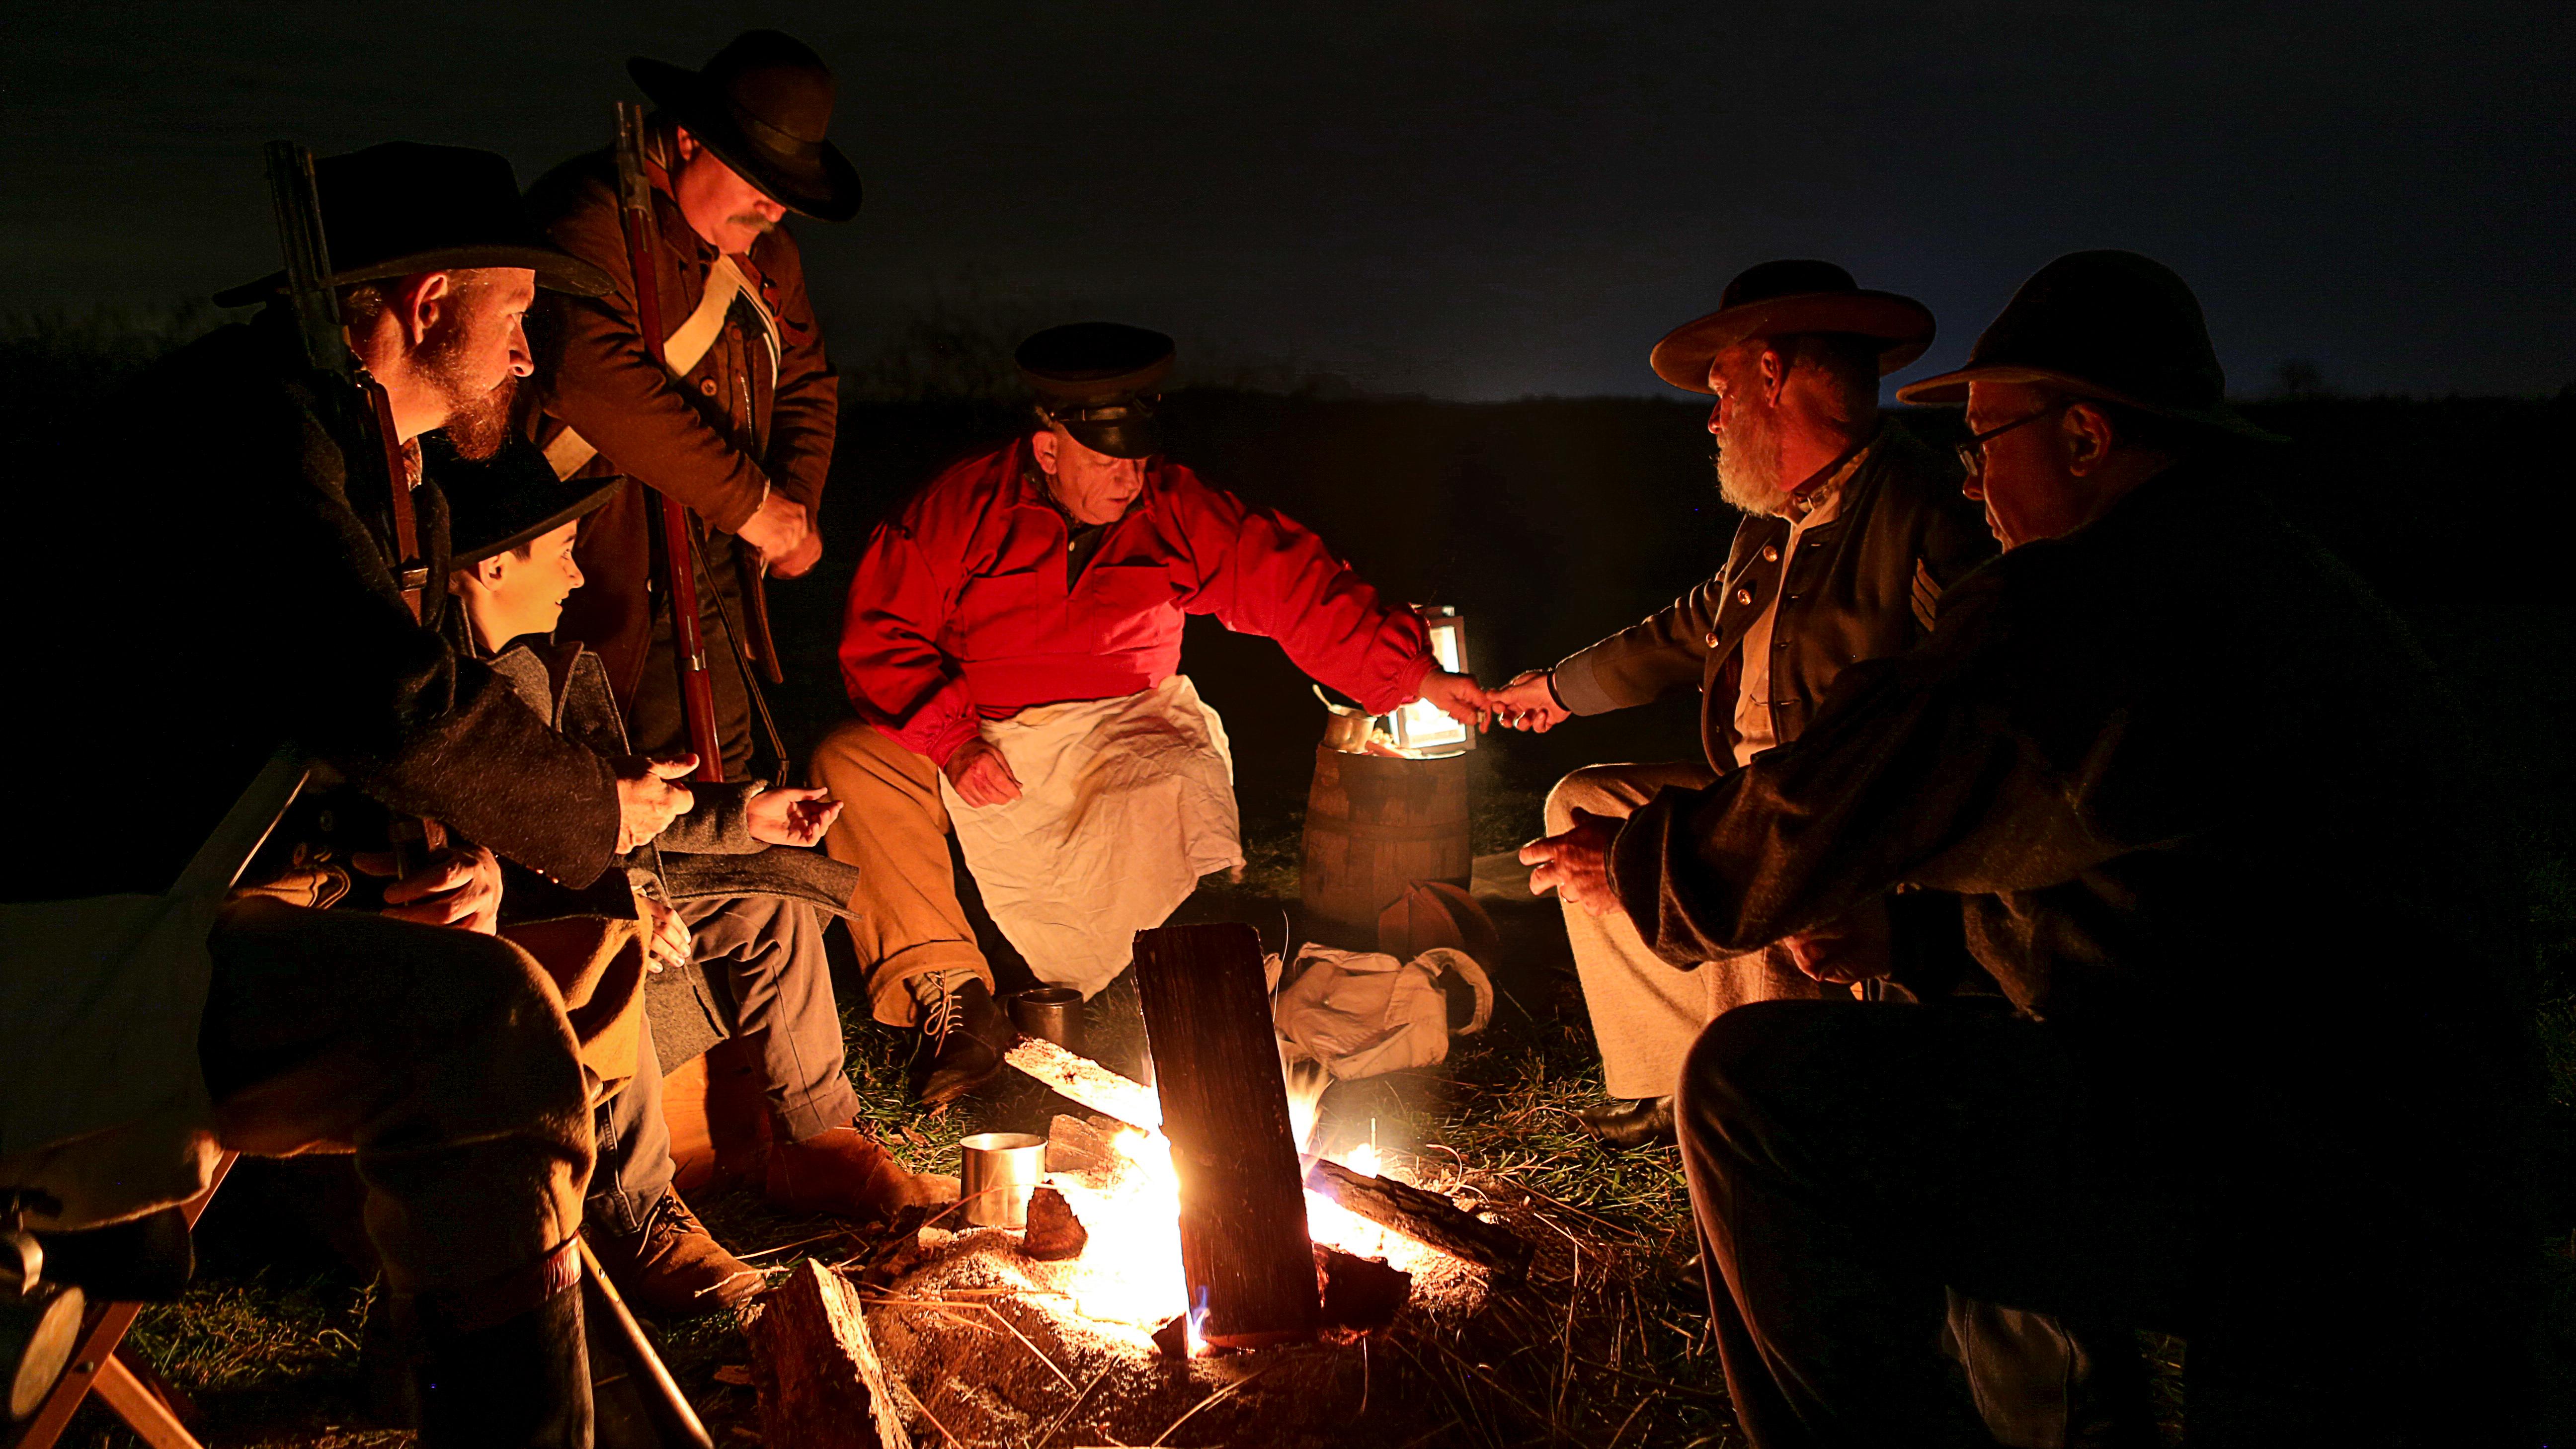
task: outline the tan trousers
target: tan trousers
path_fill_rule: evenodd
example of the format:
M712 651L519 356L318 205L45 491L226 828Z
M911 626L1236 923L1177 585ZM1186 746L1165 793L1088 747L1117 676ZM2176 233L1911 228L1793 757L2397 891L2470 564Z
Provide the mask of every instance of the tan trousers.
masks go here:
M814 752L813 778L845 806L825 841L828 855L861 871L848 922L877 1021L897 1026L914 1025L918 1009L909 983L934 970L993 984L993 977L957 897L949 844L950 820L938 789L938 766L860 720L847 720L833 730Z
M1776 946L1683 969L1670 965L1646 946L1629 917L1615 910L1598 916L1570 905L1564 908L1568 937L1603 1061L1605 1089L1609 1096L1636 1099L1673 1095L1690 1048L1707 1024L1726 1011L1752 1001L1817 998L1824 989ZM1714 781L1714 771L1696 763L1599 765L1577 770L1557 782L1545 804L1545 827L1550 836L1570 829L1576 808L1623 820L1665 788L1702 789Z

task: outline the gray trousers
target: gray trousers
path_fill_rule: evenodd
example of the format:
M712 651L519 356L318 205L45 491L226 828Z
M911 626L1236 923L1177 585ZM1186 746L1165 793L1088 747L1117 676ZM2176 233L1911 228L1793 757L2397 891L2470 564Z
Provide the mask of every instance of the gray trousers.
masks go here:
M714 990L730 1036L757 1064L776 1127L783 1140L802 1141L854 1121L859 1103L844 1071L844 1038L824 947L822 912L809 904L772 896L735 896L683 903L680 911L692 934L693 956ZM637 1075L598 1109L598 1160L587 1207L592 1217L617 1233L637 1232L675 1174L662 1110L662 1075L648 1021L640 1035Z

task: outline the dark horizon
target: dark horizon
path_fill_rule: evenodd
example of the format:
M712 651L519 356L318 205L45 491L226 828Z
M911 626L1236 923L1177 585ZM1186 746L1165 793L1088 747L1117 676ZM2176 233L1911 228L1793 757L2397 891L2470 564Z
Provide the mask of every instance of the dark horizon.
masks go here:
M0 162L0 233L15 264L0 282L0 310L169 305L268 269L273 253L257 146L288 135L328 153L401 136L491 147L511 157L523 180L600 143L630 53L696 66L738 29L771 24L815 44L842 78L834 135L867 181L867 206L848 226L795 223L837 362L863 367L908 320L937 313L996 330L1101 314L1161 327L1182 338L1184 379L1328 377L1367 392L1484 400L1534 395L1675 397L1643 365L1662 331L1712 307L1727 275L1767 256L1820 255L1932 305L1943 327L1932 353L1894 381L1952 366L2022 277L2062 251L2110 244L2157 255L2195 284L2237 394L2273 393L2290 358L2338 393L2553 395L2575 379L2576 125L2561 66L2576 44L2571 8L2514 3L2441 18L2395 5L1980 4L1935 19L1895 5L1744 15L1443 2L1338 16L1304 5L1234 15L1156 4L1082 15L975 3L859 18L823 5L615 6L584 0L535 9L459 3L436 11L105 3L58 11L7 39L0 105L14 142Z

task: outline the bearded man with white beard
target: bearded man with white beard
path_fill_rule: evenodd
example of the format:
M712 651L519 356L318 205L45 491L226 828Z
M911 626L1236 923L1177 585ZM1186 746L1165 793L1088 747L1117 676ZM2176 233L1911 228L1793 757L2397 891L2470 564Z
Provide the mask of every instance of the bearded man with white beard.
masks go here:
M1624 818L1666 788L1698 789L1800 733L1844 666L1905 651L1930 632L1941 593L1996 551L1976 508L1961 496L1956 468L1878 412L1877 379L1919 358L1934 336L1934 318L1912 298L1859 289L1844 268L1820 261L1782 260L1753 266L1727 285L1718 311L1679 327L1655 346L1650 364L1667 383L1717 398L1708 420L1722 496L1745 514L1725 569L1650 618L1574 653L1551 669L1528 671L1494 694L1499 723L1542 732L1571 716L1604 714L1694 687L1702 693L1704 761L1604 764L1577 770L1556 785L1546 804L1547 834L1559 836L1583 816ZM1931 901L1870 904L1826 930L1685 970L1661 960L1625 916L1565 906L1566 923L1612 1102L1581 1115L1585 1129L1616 1147L1640 1146L1673 1138L1672 1094L1689 1047L1714 1017L1745 1002L1847 993L1850 983L1895 977L1920 994L1949 992L1963 973L1955 903Z

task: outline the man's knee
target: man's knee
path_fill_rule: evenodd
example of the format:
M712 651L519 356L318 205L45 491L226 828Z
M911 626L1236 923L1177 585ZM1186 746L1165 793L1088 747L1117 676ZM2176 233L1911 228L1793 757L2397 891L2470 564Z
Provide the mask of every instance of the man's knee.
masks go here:
M835 726L813 750L810 772L812 783L831 788L846 800L851 793L883 793L909 795L935 789L936 766L863 720L848 719Z
M1805 1086L1847 1013L1838 1013L1833 1004L1818 1001L1774 1000L1750 1003L1722 1013L1701 1033L1685 1058L1675 1109L1685 1136L1697 1132L1712 1140L1730 1139L1775 1117L1777 1105L1805 1098Z
M1620 767L1613 765L1597 765L1580 768L1561 778L1550 790L1543 808L1546 834L1561 834L1572 827L1574 811L1579 808L1593 813L1623 816L1631 812L1613 785Z

